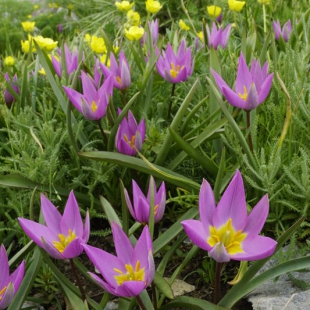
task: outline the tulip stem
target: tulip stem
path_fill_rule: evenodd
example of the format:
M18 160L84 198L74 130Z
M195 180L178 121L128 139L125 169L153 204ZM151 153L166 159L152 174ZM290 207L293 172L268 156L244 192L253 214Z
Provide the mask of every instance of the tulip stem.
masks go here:
M153 301L153 306L155 310L159 309L157 307L157 299L156 288L154 282L154 280L151 284L152 291Z
M123 90L121 91L122 95L123 103L123 107L125 107L127 103L126 92L126 90Z
M108 142L108 140L106 135L104 131L100 120L98 120L98 123L101 134L102 134L105 145L107 146Z
M172 99L174 95L175 89L176 84L174 83L173 82L172 87L170 99L168 110L167 119L169 119L172 107Z
M249 130L248 137L248 141L249 147L251 152L253 153L253 145L251 132L250 127L251 126L250 113L252 111L248 111L247 109L246 113L247 125L248 132Z
M222 263L216 262L215 278L214 281L214 304L218 304L219 300L220 302L221 288L221 273Z
M78 275L76 269L73 259L70 259L70 263L73 274L76 280L76 282L79 288L83 302L87 299L86 298L85 292L83 288L82 284Z
M147 310L147 309L142 300L140 296L138 296L140 295L136 296L136 299L139 305L142 310Z

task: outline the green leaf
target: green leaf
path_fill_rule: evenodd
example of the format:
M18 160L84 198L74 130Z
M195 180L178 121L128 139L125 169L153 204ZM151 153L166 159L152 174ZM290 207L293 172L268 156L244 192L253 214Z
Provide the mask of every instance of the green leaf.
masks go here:
M168 282L157 272L155 273L154 282L155 285L167 298L172 299L174 298L172 289Z
M114 209L111 205L104 197L100 196L100 200L101 206L102 206L110 224L110 226L113 221L115 222L119 225L122 226L122 222L121 221L117 215Z

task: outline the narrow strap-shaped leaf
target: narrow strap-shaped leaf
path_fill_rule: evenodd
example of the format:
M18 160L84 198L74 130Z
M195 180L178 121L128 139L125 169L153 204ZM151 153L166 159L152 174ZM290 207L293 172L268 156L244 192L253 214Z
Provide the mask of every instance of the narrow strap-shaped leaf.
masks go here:
M172 299L174 298L172 289L168 282L157 272L155 274L154 283L155 285L158 289L160 291L164 294L164 296L170 299Z

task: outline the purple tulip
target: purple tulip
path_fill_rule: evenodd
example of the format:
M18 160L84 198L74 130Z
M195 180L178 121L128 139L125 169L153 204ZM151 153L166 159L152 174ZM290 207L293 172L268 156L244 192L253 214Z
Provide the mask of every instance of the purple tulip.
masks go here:
M152 42L154 46L156 46L158 38L159 32L159 24L158 19L156 19L148 22L149 32L151 36ZM146 44L147 40L148 32L146 31L145 30L143 37L141 38L141 42L142 44Z
M137 242L134 249L129 239L120 226L113 222L112 225L112 230L117 257L109 253L98 248L87 245L83 245L85 251L89 258L100 273L104 279L104 280L92 273L89 273L96 283L102 287L106 291L116 296L127 297L131 297L139 295L153 280L155 273L155 267L153 257L153 247L148 227L145 226L140 237Z
M20 94L20 92L19 88L17 84L18 84L17 75L15 74L12 82L11 80L8 73L5 73L4 77L8 84L10 84L13 90L18 94ZM15 100L14 96L12 94L8 89L9 88L5 88L4 91L4 97L5 103L6 103L9 108Z
M43 216L45 220L46 226L24 218L19 218L19 222L26 234L39 246L45 249L53 258L60 259L70 259L78 256L83 252L83 248L81 244L88 242L90 230L90 223L88 211L86 212L85 225L83 224L77 201L74 195L73 191L71 191L65 207L63 215L62 216L56 207L55 207L47 197L41 194L41 205Z
M186 44L184 39L183 39L176 55L171 46L169 42L167 45L166 51L162 51L162 53L159 57L157 61L156 66L158 73L167 81L174 84L186 81L193 71L193 64L192 59L191 52L190 48L186 49Z
M68 44L64 44L65 62L68 76L70 76L73 72L77 70L78 66L78 51L71 52L67 45ZM62 77L62 72L63 68L62 67L61 52L59 49L59 57L52 56L52 63L56 73L59 77Z
M200 189L199 200L200 221L196 220L186 220L181 222L185 231L193 243L199 247L209 252L209 255L214 258L217 262L228 262L230 259L242 261L244 260L249 261L262 259L273 254L276 246L277 242L270 238L258 235L262 228L268 215L269 209L269 205L268 196L266 195L259 201L248 216L243 182L241 174L238 170L235 174L217 206L211 186L205 179Z
M278 20L273 22L273 27L275 34L275 39L278 40L281 36L286 43L288 41L290 36L292 32L292 29L291 20L289 20L284 24L282 28L281 29L280 21Z
M206 28L208 39L208 46L210 47L212 46L216 51L219 45L223 47L221 48L225 48L230 34L231 25L230 24L224 29L226 30L222 30L222 26L221 28L220 26L218 30L215 22L213 22L211 33L207 24Z
M123 51L121 51L119 57L119 65L118 65L114 55L111 51L110 56L110 68L107 68L104 64L100 62L99 64L104 76L106 79L110 76L113 76L114 86L115 87L121 90L125 90L126 89L130 86L131 82L130 70L127 59L126 58Z
M9 264L7 254L4 245L1 245L0 250L0 268L1 272L0 281L0 309L6 309L12 301L21 284L24 275L25 265L24 260L10 276L9 273Z
M85 72L81 71L81 77L83 90L83 94L80 93L73 89L63 86L66 93L72 103L76 108L80 112L89 120L99 120L106 114L106 110L109 103L109 98L113 93L113 77L108 77L104 82L101 87L97 90L93 79L86 74Z
M163 181L157 193L155 182L151 175L152 182L149 183L149 187L147 196L146 198L137 184L134 180L132 180L133 194L133 206L126 189L124 189L124 193L127 205L131 214L135 220L141 223L148 224L150 216L151 194L151 184L154 184L154 223L159 222L162 218L165 210L166 198L166 193L165 184Z
M130 110L128 112L128 119L124 118L120 124L117 132L115 142L116 140L116 147L119 153L128 155L133 156L137 154L137 150L141 151L143 143L145 139L145 135L146 129L145 122L144 118L138 125L135 118ZM119 109L119 114L121 112Z
M273 73L268 75L268 63L267 61L261 69L260 62L253 59L250 71L246 63L243 54L241 53L239 60L237 76L235 86L235 92L230 88L222 78L215 71L211 69L213 75L217 85L223 94L226 99L230 104L234 106L248 111L254 109L265 100L269 93L272 83Z

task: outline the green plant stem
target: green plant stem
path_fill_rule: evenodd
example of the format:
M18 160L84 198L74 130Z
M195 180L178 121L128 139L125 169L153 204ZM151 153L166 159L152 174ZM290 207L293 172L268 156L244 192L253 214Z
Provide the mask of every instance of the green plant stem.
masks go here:
M86 298L85 292L82 285L79 277L77 273L75 265L73 259L70 259L70 263L73 274L76 280L76 282L78 286L81 293L81 295L83 302L87 299Z
M106 134L105 134L100 120L98 120L98 125L101 133L103 137L104 143L107 147L108 144L108 140Z
M139 294L137 297L136 295L136 299L139 305L142 310L147 310L147 309L142 300Z
M157 310L158 309L157 304L157 299L156 288L154 282L154 280L151 284L152 291L153 303L154 310Z
M250 112L252 112L247 110L246 112L247 128L249 132L248 133L248 141L249 147L251 152L253 153L253 145L251 131L251 127Z
M168 110L167 119L169 119L172 107L172 99L174 95L176 85L177 84L173 83L171 93L169 105Z
M125 107L127 103L126 93L126 89L125 89L121 91L122 93L123 107Z
M221 282L220 284L221 278L221 273L222 263L216 262L216 267L214 283L214 304L218 304L219 300L220 302L221 288Z
M265 4L263 4L263 13L264 27L264 34L266 40L267 29L266 24L266 11Z

